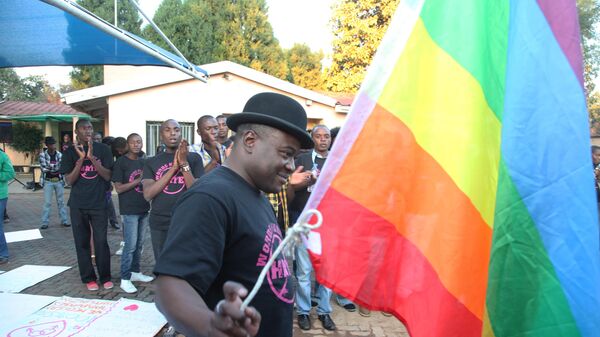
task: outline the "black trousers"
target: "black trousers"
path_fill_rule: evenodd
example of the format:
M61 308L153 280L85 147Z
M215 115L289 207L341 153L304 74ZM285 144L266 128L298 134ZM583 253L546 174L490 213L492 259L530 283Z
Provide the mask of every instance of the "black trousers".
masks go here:
M157 263L167 237L168 231L170 224L171 216L167 216L154 214L151 213L149 217L149 224L151 237L151 241L155 260L155 264Z
M100 284L111 280L110 257L110 252L107 240L107 231L108 221L106 209L86 209L70 208L70 214L80 276L83 283L87 283L91 281L95 281L99 278ZM90 240L93 231L93 242L95 250L95 259L99 277L97 278L92 262Z

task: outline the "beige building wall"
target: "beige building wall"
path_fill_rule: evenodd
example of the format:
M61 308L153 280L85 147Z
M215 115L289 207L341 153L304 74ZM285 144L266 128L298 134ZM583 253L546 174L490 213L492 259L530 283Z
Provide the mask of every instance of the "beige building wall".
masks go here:
M109 114L108 127L111 136L126 136L133 132L140 134L146 144L146 121L163 121L170 118L183 122L195 123L201 115L211 115L230 114L241 112L246 101L255 94L266 91L277 92L288 95L298 101L306 110L310 122L309 127L317 123L322 123L333 127L342 125L347 114L336 113L333 107L317 102L310 101L305 98L287 93L235 75L229 73L213 75L207 84L197 80L191 79L112 96L108 100ZM108 77L108 81L122 81L133 78L137 80L150 81L162 72L171 73L171 69L159 67L117 67L124 68L122 72L113 71L115 67L105 72ZM146 71L137 68L155 68ZM200 142L196 135L194 142ZM178 73L171 76L180 76Z

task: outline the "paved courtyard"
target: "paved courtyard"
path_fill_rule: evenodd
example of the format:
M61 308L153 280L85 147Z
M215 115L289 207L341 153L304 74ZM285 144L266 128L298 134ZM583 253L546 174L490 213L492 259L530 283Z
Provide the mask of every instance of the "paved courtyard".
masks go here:
M26 294L75 297L114 300L124 297L143 301L152 302L154 297L154 284L136 284L138 292L134 294L127 294L118 287L119 277L120 256L114 255L122 238L122 231L111 228L108 231L108 239L112 254L111 263L114 289L91 292L86 289L79 278L71 229L60 226L55 207L51 213L49 229L42 230L43 239L10 243L9 248L11 256L9 263L1 266L0 270L8 271L26 264L64 266L71 266L69 270L22 291ZM312 315L313 329L306 331L294 327L294 336L301 337L336 336L366 336L385 337L394 336L401 337L408 336L403 325L395 317L387 317L375 312L368 318L360 316L357 312L350 313L333 303L334 311L332 317L338 328L336 332L325 331L321 326L315 314ZM16 182L9 186L8 213L11 221L5 224L5 232L39 228L43 199L42 191L25 190ZM141 264L142 272L150 274L154 263L149 236L145 242ZM65 203L68 198L69 189L65 191ZM113 196L116 206L117 197ZM268 316L262 319L269 320Z

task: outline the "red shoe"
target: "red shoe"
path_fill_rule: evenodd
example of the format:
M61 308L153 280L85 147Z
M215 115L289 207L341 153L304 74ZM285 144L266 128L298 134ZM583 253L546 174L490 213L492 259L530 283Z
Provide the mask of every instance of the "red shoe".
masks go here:
M87 283L86 282L86 286L89 291L95 291L99 290L99 287L96 281L91 281Z
M108 282L103 283L103 288L106 290L111 289L115 286L114 285L111 281L106 281Z

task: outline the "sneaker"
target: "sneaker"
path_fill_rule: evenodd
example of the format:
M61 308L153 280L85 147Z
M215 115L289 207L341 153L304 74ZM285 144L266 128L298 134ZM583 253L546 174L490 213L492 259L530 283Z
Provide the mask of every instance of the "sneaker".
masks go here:
M65 227L69 227L72 225L66 222L61 224L63 225L61 226Z
M111 289L115 286L114 285L111 281L108 281L103 283L103 288L106 290Z
M8 263L9 259L6 257L0 257L0 265L2 265Z
M47 229L48 228L48 224L42 224L40 227L40 229L44 230L42 229Z
M121 280L120 287L121 289L127 293L133 293L137 292L137 289L130 280Z
M115 255L121 256L123 252L124 246L124 241L122 241L121 240L120 245L119 249L115 252Z
M9 223L10 221L10 217L6 216L5 215L3 222L5 223Z
M132 281L145 282L145 283L150 282L154 280L154 277L142 274L143 273L133 272L132 271L130 280Z
M86 286L89 291L95 291L99 290L99 287L96 281L91 281L87 283L86 282Z

